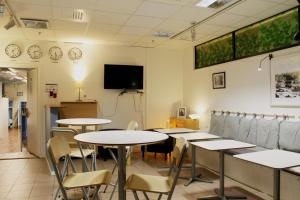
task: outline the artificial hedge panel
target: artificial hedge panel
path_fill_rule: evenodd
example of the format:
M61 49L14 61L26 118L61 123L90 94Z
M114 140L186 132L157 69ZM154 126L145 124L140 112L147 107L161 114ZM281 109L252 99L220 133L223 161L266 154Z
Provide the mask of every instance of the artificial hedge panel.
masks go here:
M298 11L299 10L295 9L279 15L278 15L267 20L261 22L242 29L235 33L236 41L236 59L240 58L247 57L271 51L288 47L293 45L297 43L294 39L294 35L298 30Z
M199 45L195 47L195 58L196 56L195 64L196 68L200 68L212 65L229 61L233 60L232 36L232 35L233 34L229 34L219 38L203 44Z

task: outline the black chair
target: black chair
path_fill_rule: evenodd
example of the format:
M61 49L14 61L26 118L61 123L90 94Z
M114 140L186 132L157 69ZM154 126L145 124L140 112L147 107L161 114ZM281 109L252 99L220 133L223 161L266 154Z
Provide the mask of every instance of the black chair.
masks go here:
M143 159L145 155L145 151L155 153L155 158L157 153L164 153L165 157L165 160L167 160L168 153L170 157L175 145L175 139L171 137L168 138L168 139L160 143L153 144L149 145L147 145L147 150L146 150L144 145L142 146L141 147L142 155ZM155 129L147 129L144 131L155 131Z

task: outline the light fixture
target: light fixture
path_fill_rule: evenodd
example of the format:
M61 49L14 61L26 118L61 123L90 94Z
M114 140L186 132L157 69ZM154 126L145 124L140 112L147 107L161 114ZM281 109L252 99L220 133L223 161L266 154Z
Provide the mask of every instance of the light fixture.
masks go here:
M195 5L198 7L208 7L212 4L216 2L218 0L201 0Z
M231 1L232 0L201 0L194 6L199 7L209 8L208 7L212 8L216 8L216 9L221 7L227 3Z
M268 54L268 55L261 59L260 62L258 69L258 71L262 71L262 65L263 61L267 59L268 57L270 62L272 58L274 58L273 54Z
M8 30L16 25L14 18L11 16L9 22L5 25L4 26L5 29Z

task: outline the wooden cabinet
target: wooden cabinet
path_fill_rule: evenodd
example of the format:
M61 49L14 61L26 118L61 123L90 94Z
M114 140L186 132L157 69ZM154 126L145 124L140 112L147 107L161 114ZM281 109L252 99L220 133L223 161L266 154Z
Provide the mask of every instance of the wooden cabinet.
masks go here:
M61 102L60 114L60 118L62 119L69 118L97 118L97 102L95 101L82 101L78 102L74 101L76 102Z
M197 119L188 119L173 117L172 116L169 120L169 127L172 128L188 128L196 130L200 129L199 128L199 120Z

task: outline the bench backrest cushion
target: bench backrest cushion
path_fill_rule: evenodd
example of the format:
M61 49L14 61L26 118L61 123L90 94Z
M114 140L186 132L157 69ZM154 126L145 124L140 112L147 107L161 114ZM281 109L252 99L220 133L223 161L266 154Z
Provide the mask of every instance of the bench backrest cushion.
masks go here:
M223 136L224 132L224 128L225 120L226 116L222 115L218 115L212 114L211 117L209 133L220 136Z
M252 144L256 144L256 137L257 129L256 131L257 125L257 120L255 119L249 119L245 117L242 117L240 121L240 124L238 132L238 136L237 140L244 142L250 143Z
M238 139L238 133L240 124L240 120L241 118L237 116L227 116L225 119L224 130L224 134L222 135L226 138L234 139Z
M256 143L259 147L260 146L270 149L274 149L278 148L279 134L279 127L280 123L279 121L275 119L271 120L263 119L258 119L257 122L257 136Z
M279 142L279 146L281 150L282 149L291 151L300 152L300 122L284 121L280 124Z

